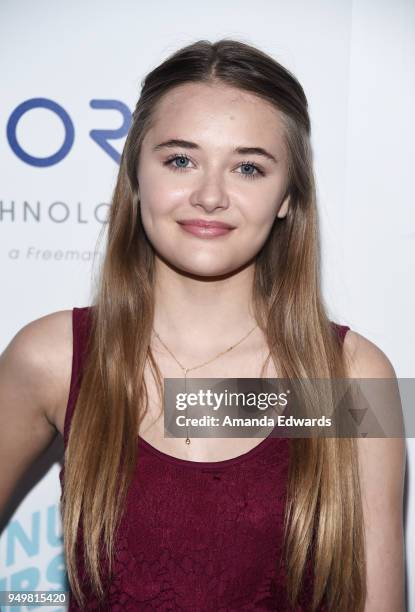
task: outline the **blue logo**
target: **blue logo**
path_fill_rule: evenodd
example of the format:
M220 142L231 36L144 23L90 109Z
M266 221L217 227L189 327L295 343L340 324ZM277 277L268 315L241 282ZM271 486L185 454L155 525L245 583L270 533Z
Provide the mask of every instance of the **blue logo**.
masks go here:
M12 150L19 159L32 166L39 167L48 167L61 162L69 153L73 146L75 138L75 129L73 121L67 111L59 104L51 99L38 97L26 100L17 106L12 113L7 124L7 139ZM45 157L37 157L24 150L17 140L16 132L19 120L25 113L38 108L44 108L56 114L62 122L65 133L64 141L60 148L52 155ZM118 100L102 100L94 99L89 102L92 109L115 110L121 114L121 126L116 129L94 129L89 132L91 139L108 155L117 163L120 164L120 155L110 142L120 139L127 135L132 121L132 116L128 106Z

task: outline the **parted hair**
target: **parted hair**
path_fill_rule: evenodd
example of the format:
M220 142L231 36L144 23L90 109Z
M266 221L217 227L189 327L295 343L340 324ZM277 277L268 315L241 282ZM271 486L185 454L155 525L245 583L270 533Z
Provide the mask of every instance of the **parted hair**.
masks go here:
M64 462L65 484L61 503L65 558L70 585L78 602L82 605L84 597L76 563L77 540L82 529L85 568L96 597L104 598L102 567L111 571L115 539L128 489L137 466L137 434L148 404L148 393L144 378L144 367L148 364L157 381L158 392L162 398L162 378L150 346L154 308L153 281L154 251L144 232L140 213L137 168L142 141L152 124L157 103L175 87L188 83L221 83L253 94L273 105L282 119L288 160L288 181L289 207L285 218L276 218L265 243L256 257L253 292L256 321L265 334L273 364L282 376L290 379L345 378L347 365L342 343L328 316L321 292L319 230L311 142L311 130L307 99L298 79L277 61L261 50L242 41L223 39L213 43L202 39L178 50L145 76L121 157L119 170L109 210L106 247L94 293L90 330L80 389L70 429ZM363 612L366 590L362 506L359 483L356 442L353 438L310 438L291 439L284 527L284 559L289 597L293 607L298 600L307 560L312 554L314 573L314 589L310 609L315 611L323 601L335 612Z

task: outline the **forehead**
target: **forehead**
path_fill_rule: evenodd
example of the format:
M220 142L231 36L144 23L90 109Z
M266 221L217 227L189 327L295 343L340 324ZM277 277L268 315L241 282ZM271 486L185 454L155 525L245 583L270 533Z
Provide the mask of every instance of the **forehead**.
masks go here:
M190 140L201 139L211 140L220 144L221 140L230 138L239 144L249 141L253 144L271 147L283 141L284 132L282 118L278 110L270 103L254 94L225 84L188 83L176 87L165 94L158 103L153 116L152 126L148 134L148 140L152 141L171 132L173 127L176 135Z

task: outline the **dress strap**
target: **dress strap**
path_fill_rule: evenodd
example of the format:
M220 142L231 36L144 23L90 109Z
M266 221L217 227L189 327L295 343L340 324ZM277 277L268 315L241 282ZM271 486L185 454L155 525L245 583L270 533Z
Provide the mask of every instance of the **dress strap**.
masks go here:
M350 327L346 325L336 324L338 323L333 323L334 326L342 342L344 342L344 339L347 332L350 328Z
M70 387L64 422L64 446L66 447L69 435L70 424L78 395L79 393L82 376L83 364L86 349L90 319L90 307L74 307L72 310L72 336L73 340L72 359L72 365Z

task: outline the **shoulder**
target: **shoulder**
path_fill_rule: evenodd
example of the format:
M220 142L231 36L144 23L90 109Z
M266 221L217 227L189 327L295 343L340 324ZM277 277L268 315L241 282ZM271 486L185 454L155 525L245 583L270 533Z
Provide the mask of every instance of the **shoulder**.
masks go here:
M374 343L364 336L355 331L349 329L344 338L343 349L346 362L347 372L349 378L396 378L395 370L388 356Z
M400 610L404 608L404 544L403 511L404 484L406 461L405 437L384 437L362 437L356 439L365 539L368 599L374 609ZM396 394L390 396L397 402L390 402L389 393L385 395L389 410L398 411L393 417L403 421L402 410L395 370L389 358L377 345L358 333L349 330L344 338L344 350L349 378L371 378L388 379L387 389L397 388ZM375 393L376 401L370 402L370 407L377 420L383 403Z
M350 331L345 335L344 346L344 352L347 364L347 377L353 379L380 379L379 384L370 382L362 381L361 388L366 402L365 406L370 408L369 415L373 415L373 421L381 426L381 432L396 432L404 420L398 382L394 368L388 356L373 342L356 332ZM357 438L357 445L363 488L368 495L375 498L379 495L389 496L395 500L395 508L399 513L402 500L403 485L406 457L405 438L393 433L388 437L387 433L382 433L382 437L363 437Z
M28 367L39 368L52 365L55 357L59 355L61 349L66 347L67 343L72 337L72 310L62 310L53 312L31 321L24 325L15 335L12 339L6 350L12 351L15 357L22 360Z
M56 413L61 405L65 395L69 390L72 356L72 309L53 312L31 321L21 327L11 340L2 354L1 359L8 364L8 371L12 372L16 383L24 389L43 410L46 418L54 426Z

